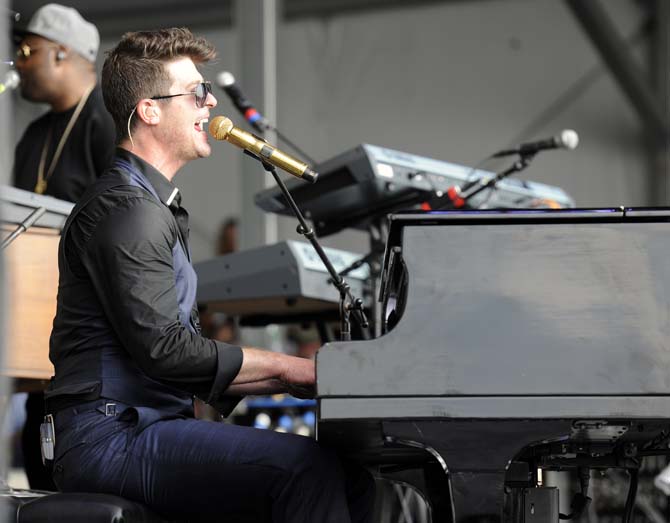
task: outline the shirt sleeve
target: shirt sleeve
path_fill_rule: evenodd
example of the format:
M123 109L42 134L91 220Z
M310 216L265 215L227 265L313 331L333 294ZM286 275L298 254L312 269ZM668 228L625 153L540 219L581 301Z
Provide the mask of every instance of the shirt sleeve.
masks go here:
M82 262L94 286L102 308L116 335L138 365L152 379L163 381L199 395L208 390L210 400L217 399L239 372L242 362L242 348L205 338L193 332L180 322L173 264L172 248L176 240L176 231L171 223L169 212L154 201L143 197L132 197L121 201L119 205L102 219L83 248Z

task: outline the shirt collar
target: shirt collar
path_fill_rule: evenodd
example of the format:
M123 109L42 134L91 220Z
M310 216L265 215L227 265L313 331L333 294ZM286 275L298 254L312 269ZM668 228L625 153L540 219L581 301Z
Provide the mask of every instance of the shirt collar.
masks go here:
M121 148L117 148L117 155L134 165L145 177L154 189L162 203L169 207L172 205L179 204L181 200L181 195L178 187L177 187L154 167L140 157L125 149Z

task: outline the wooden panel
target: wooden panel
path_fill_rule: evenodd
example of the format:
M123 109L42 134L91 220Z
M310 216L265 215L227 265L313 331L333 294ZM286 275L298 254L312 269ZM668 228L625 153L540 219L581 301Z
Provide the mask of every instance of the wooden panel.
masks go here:
M59 232L52 229L32 228L17 239L5 249L7 291L6 298L7 310L6 319L8 330L6 342L7 352L2 373L15 378L48 379L53 375L53 367L48 358L49 339L56 310L56 301L58 281L57 252L60 237ZM4 232L9 230L5 225Z

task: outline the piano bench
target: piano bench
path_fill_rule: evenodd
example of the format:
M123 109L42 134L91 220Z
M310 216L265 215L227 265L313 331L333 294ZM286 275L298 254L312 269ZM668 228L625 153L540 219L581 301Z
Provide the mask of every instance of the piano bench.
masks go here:
M31 501L18 507L16 522L21 523L145 523L167 523L167 521L154 513L142 504L113 495L92 493L54 493Z

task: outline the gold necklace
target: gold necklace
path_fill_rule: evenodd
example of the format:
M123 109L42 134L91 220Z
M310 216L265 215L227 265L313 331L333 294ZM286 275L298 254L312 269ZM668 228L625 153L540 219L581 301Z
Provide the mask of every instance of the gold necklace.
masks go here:
M38 179L33 192L43 195L47 188L47 183L53 173L64 146L87 100L95 85L95 83L87 88L77 105L57 145L56 150L48 168L46 175L44 173L44 169L46 161L46 157L50 144L53 132L53 121L50 127L44 145L42 149L40 161L38 169Z

